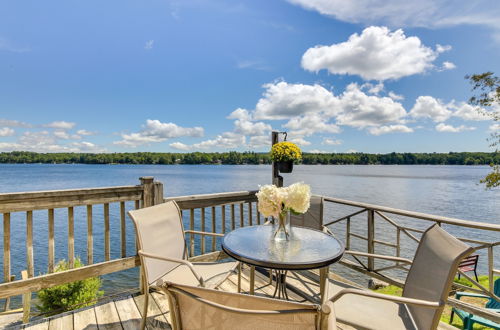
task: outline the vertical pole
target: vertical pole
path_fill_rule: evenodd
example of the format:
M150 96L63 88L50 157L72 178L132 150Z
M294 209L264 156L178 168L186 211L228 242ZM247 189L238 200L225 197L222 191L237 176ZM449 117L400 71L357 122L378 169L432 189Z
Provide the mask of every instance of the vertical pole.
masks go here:
M493 293L494 281L493 259L493 245L490 245L488 248L488 272L489 288L489 292Z
M93 264L93 212L92 205L87 205L87 265L89 265Z
M278 187L283 187L283 177L279 175L278 165L277 163L273 161L272 164L272 183ZM273 130L272 135L272 145L273 145L279 142L279 132Z
M75 251L74 244L74 208L72 207L68 207L68 265L70 269L74 268Z
M154 205L154 178L152 177L141 177L140 180L142 187L143 185L143 190L142 207L148 207Z
M350 234L350 223L351 225L350 217L347 217L346 222L346 249L349 250L350 250L351 235Z
M27 211L26 216L26 238L26 247L27 269L27 276L29 277L33 277L34 275L34 266L33 243L33 211Z
M367 249L369 254L373 254L375 252L374 245L375 228L374 217L374 210L368 210L367 215L368 213L367 223L368 221L368 244ZM371 272L374 268L374 258L372 257L368 257L368 268Z
M30 314L31 300L31 292L26 292L28 293L23 294L22 299L23 308L23 312L22 323L29 323ZM29 278L28 271L22 269L21 274L23 280L24 280Z
M3 213L3 235L4 233L3 242L3 266L4 282L11 282L11 267L10 262L11 258L10 245L10 231L11 233L10 226L10 213ZM7 297L5 304L5 310L10 309L10 297Z
M54 209L49 209L48 212L48 272L53 274L54 270L55 251L54 230Z

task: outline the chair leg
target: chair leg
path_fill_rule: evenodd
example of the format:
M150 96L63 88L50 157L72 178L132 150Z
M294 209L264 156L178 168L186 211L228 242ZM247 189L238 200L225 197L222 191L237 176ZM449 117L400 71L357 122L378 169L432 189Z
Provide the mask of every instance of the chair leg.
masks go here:
M455 313L453 309L452 309L450 317L449 324L452 324L454 316Z
M144 300L143 313L143 317L141 323L141 330L144 330L147 322L147 315L149 299L149 287L146 282L145 285Z
M477 282L479 282L477 272L476 274L476 270L474 270L475 278Z

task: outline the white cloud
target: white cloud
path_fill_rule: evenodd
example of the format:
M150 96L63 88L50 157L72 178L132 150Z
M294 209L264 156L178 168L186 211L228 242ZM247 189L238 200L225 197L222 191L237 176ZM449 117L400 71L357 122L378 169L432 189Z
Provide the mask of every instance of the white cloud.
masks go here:
M309 152L307 153L323 154L328 154L333 152L330 151L316 149L313 149L306 152Z
M448 61L444 61L442 65L442 70L449 70L457 68L455 67L457 66L453 63Z
M485 0L454 1L444 0L428 0L412 1L390 0L315 0L288 0L289 2L300 5L307 9L317 11L322 14L334 17L339 20L353 23L387 25L394 27L415 27L434 28L460 25L464 24L486 26L492 28L497 34L500 30L500 8L497 1Z
M235 149L245 145L246 141L245 136L231 132L225 132L219 135L214 139L206 140L195 144L192 146L196 149L209 149L213 148L228 149Z
M97 132L88 131L83 129L76 131L76 134L80 135L85 136L95 135L96 133Z
M3 119L0 118L0 126L11 127L24 127L29 128L27 127L32 127L32 125L27 123L15 120L11 120Z
M413 129L404 125L387 125L389 126L385 126L373 127L368 130L370 134L378 136L379 135L391 133L410 133L414 131Z
M190 150L190 146L180 142L176 142L169 144L169 146L174 149L185 151L186 151Z
M326 138L324 138L322 144L327 145L340 145L344 142L341 140L337 139L337 140Z
M80 152L97 153L106 152L106 149L102 147L90 142L83 141L81 142L75 142L71 144L74 148Z
M368 126L378 125L396 122L400 122L407 114L405 110L401 104L393 101L391 98L387 97L370 96L361 91L355 83L349 85L340 97L340 107L343 111L336 117L339 124L362 128Z
M350 149L345 152L346 153L358 153L358 151L354 149Z
M266 90L263 96L258 102L255 109L253 118L257 119L272 120L287 119L308 113L315 112L327 111L331 112L335 111L336 99L332 93L321 86L317 84L313 85L296 84L292 84L282 81L275 83L270 83L263 86Z
M437 44L436 47L436 51L439 53L443 53L451 50L453 48L449 45L443 45Z
M447 105L443 104L442 101L431 96L419 96L417 99L415 104L409 113L411 117L418 118L429 118L436 122L442 122L448 119L453 113L448 109Z
M459 117L463 119L463 120L474 121L479 121L490 120L491 118L487 116L486 116L480 112L480 107L476 106L473 106L464 102L461 103L457 105L453 103L449 106L454 109L453 116Z
M59 121L55 121L44 125L41 125L44 127L58 129L63 130L67 130L72 129L76 124L73 122Z
M393 91L389 91L388 96L395 101L399 101L404 100L404 96L399 94L394 93Z
M15 130L9 127L2 127L4 128L0 128L0 137L14 136L13 135L15 134Z
M250 137L248 145L249 148L252 149L260 148L265 147L269 147L271 142L270 135L264 135L262 136L254 136Z
M225 118L229 119L233 119L248 120L252 120L252 119L251 115L248 110L240 108L234 110L230 115Z
M146 42L144 48L144 49L149 50L151 50L152 49L154 44L154 40L149 40L147 41Z
M246 120L241 119L237 119L234 123L235 127L234 131L237 133L248 136L256 136L268 134L270 133L272 129L271 125L260 122L253 122Z
M328 119L323 116L319 114L308 114L304 116L296 117L291 119L283 126L293 131L289 133L292 135L299 136L308 136L312 135L316 133L331 133L335 134L341 131L340 127L335 124L327 123Z
M348 41L328 46L318 46L307 49L302 58L302 67L307 70L315 72L326 69L333 74L341 74L358 75L367 80L380 80L395 79L421 73L433 67L433 62L439 53L423 45L418 37L406 37L402 29L392 32L386 27L371 26L363 30L360 36L356 33L350 36Z
M126 134L125 133L121 134L122 140L113 142L114 144L129 147L137 147L141 145L162 142L170 138L174 138L186 136L195 137L201 137L204 133L204 129L201 127L193 127L191 128L181 127L173 123L163 123L158 120L152 120L148 119L140 132L136 133Z
M456 133L460 132L467 131L475 130L477 128L473 127L468 127L463 125L456 127L442 123L440 123L435 127L438 132L447 132Z
M377 95L384 90L384 84L381 82L380 82L376 84L368 83L366 83L362 84L360 88L363 90L367 90L368 92L368 93Z
M262 71L267 71L271 70L271 67L267 65L262 61L258 60L241 60L237 62L236 67L240 69L252 69Z
M311 142L308 141L303 138L299 137L294 137L288 140L300 146L307 146L311 145Z
M495 123L489 126L489 131L494 132L499 132L500 130L500 125L499 123Z

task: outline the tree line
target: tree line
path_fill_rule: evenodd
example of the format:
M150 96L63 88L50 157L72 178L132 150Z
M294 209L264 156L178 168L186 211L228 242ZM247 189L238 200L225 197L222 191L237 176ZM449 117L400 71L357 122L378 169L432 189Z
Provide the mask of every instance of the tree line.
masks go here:
M19 151L0 153L0 163L53 163L60 164L69 163L92 164L159 164L163 165L182 164L226 164L230 165L249 164L271 164L269 153L245 152L204 153L200 152L186 153L168 153L148 152L126 153L42 153ZM349 164L362 165L380 164L385 165L392 165L396 164L405 165L420 164L443 165L500 165L500 152L470 152L428 153L393 153L386 154L350 153L303 153L302 164L313 165L318 164L345 165Z

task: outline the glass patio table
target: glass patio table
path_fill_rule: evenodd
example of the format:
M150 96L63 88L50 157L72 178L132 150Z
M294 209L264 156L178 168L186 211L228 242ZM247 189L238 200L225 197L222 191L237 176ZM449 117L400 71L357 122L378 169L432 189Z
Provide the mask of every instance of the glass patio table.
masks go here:
M276 274L276 285L273 297L284 298L288 300L286 285L287 272L293 270L303 270L320 269L320 291L321 299L324 299L328 274L329 266L342 258L345 250L343 243L334 237L321 231L302 227L292 227L289 241L277 241L273 240L275 226L271 225L260 225L238 228L225 235L222 244L222 249L231 257L244 263L251 265L250 294L254 292L253 274L255 266L270 269Z

